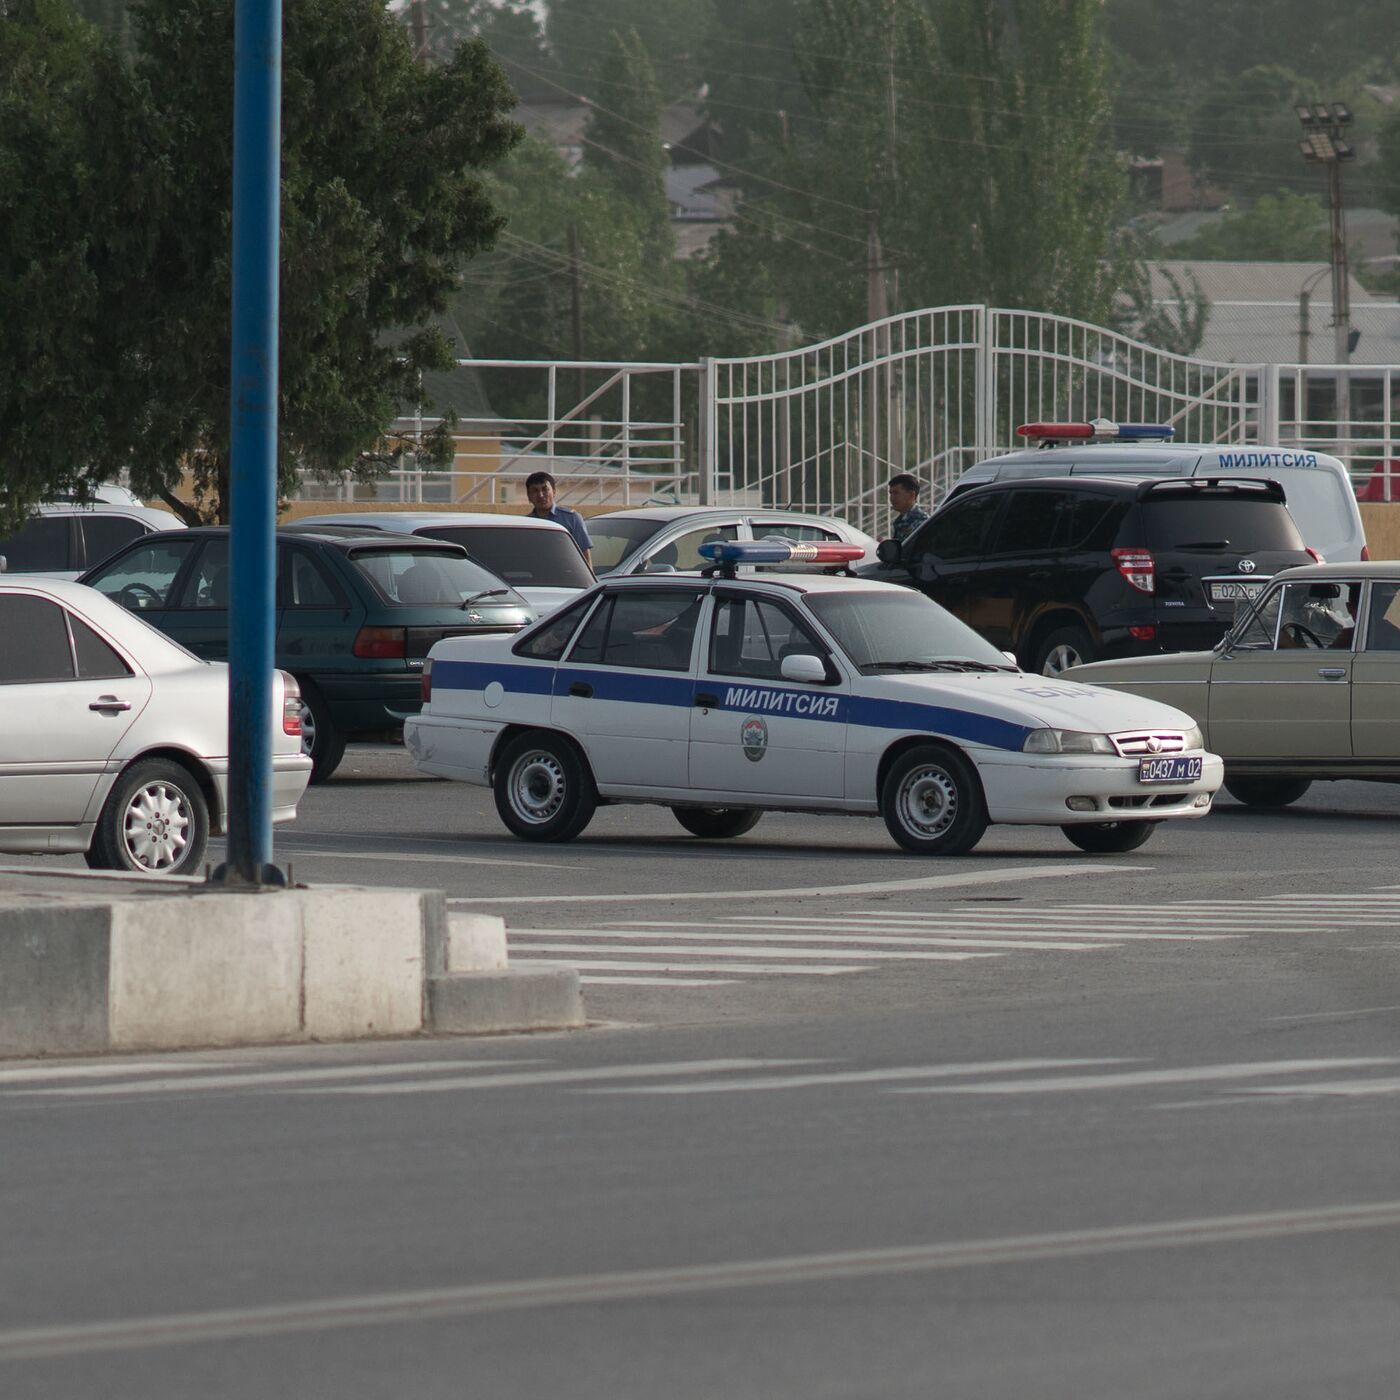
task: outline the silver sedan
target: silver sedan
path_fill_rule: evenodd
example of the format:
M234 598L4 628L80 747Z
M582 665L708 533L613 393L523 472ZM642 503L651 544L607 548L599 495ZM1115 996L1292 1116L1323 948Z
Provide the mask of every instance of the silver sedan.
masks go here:
M228 668L202 660L92 588L64 580L0 577L0 706L0 852L84 852L90 867L161 874L193 874L203 860L210 832L224 830L228 784ZM268 719L274 727L273 822L290 821L309 780L312 762L301 753L299 693L294 678L276 672Z

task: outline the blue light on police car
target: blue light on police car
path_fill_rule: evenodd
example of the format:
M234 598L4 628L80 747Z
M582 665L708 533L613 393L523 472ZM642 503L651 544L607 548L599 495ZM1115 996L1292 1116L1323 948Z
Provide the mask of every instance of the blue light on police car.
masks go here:
M846 564L864 558L863 546L850 544L818 544L798 543L781 539L767 539L759 541L717 541L700 544L698 552L703 558L718 564L749 564L795 562Z
M1018 435L1024 438L1043 441L1064 441L1080 439L1128 441L1164 441L1174 437L1175 431L1173 425L1140 423L1120 424L1102 418L1087 422L1045 423L1024 424L1017 428Z
M1170 424L1143 424L1119 424L1117 434L1119 441L1149 440L1162 441L1173 439L1176 429Z

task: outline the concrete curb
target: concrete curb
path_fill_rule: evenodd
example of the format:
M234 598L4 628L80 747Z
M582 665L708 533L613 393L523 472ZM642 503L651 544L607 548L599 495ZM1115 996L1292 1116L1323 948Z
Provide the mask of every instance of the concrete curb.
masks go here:
M501 971L449 973L427 978L429 1018L435 1032L453 1034L577 1027L585 1023L578 971L564 965L532 963L528 967Z
M422 1033L479 1034L503 1030L558 1029L585 1024L577 972L564 966L507 967L504 923L493 916L448 917L443 892L342 886L233 893L191 881L93 881L11 870L0 881L0 1056L59 1055L403 1036Z

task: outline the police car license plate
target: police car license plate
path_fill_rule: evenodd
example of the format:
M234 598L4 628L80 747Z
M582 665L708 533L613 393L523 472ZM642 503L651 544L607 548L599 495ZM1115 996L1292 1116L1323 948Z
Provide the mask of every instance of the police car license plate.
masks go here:
M1172 783L1197 781L1202 777L1202 756L1175 755L1139 759L1139 781L1143 783Z
M1232 602L1249 601L1255 598L1263 591L1267 580L1258 581L1214 581L1209 584L1211 602Z

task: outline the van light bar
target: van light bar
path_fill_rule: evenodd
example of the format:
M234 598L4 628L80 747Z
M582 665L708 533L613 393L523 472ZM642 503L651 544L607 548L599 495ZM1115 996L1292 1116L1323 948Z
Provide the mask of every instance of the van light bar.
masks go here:
M1124 423L1118 424L1105 419L1098 419L1091 422L1067 423L1032 423L1017 427L1017 434L1026 439L1047 441L1060 440L1082 440L1159 441L1174 438L1175 428L1168 424Z
M797 543L781 539L768 539L751 542L712 542L701 544L697 550L701 556L717 564L746 564L796 562L847 564L864 557L865 551L861 545Z

